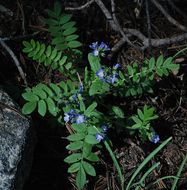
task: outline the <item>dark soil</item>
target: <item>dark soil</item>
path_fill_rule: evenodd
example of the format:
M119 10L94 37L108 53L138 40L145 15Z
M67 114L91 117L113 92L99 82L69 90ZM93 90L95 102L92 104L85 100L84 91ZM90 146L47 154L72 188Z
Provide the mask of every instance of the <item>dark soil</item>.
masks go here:
M155 107L159 118L153 124L162 141L171 136L173 137L172 143L168 144L152 161L142 172L139 177L155 162L160 162L159 168L155 170L148 178L146 182L150 190L162 190L171 188L171 180L161 180L157 185L151 186L151 182L161 177L169 175L176 175L179 166L187 151L187 66L186 62L187 58L187 54L183 54L180 58L184 61L180 62L181 67L178 73L172 73L168 78L158 79L154 87L154 95L146 94L140 98L123 100L125 112L127 116L136 113L137 108L142 107L146 104ZM25 185L24 190L31 190L44 189L57 190L64 189L71 190L76 189L75 184L74 176L67 175L67 170L68 166L63 161L68 153L65 147L68 143L65 139L68 133L65 127L60 125L49 116L44 119L34 114L32 116L37 134L38 139L35 150L33 165L30 174L30 176ZM0 3L10 11L10 14L0 13L0 37L12 37L7 42L8 45L16 55L20 61L21 65L27 76L29 87L43 81L48 81L49 77L44 67L38 67L36 63L29 59L22 52L22 40L34 38L43 41L47 41L49 37L41 20L46 16L45 8L52 8L54 2L41 0L35 1L22 0L16 1L7 0L5 1L1 0ZM149 142L143 143L138 135L130 136L126 132L110 129L108 135L114 145L113 149L119 159L124 172L126 183L128 181L139 164L144 160L147 155L157 147ZM108 41L112 47L117 41L121 37L111 30L99 9L92 5L88 10L74 13L74 20L76 20L79 29L80 39L83 43L84 59L82 66L86 63L86 58L88 51L88 44L94 41ZM23 101L20 96L25 86L13 61L4 48L0 46L1 50L0 55L0 84L22 107ZM96 166L97 170L97 177L89 179L87 190L121 189L117 180L117 173L107 152L100 153L101 162ZM140 63L145 57L158 56L161 52L166 56L174 55L177 51L185 47L186 41L183 41L179 44L173 44L169 46L151 49L142 53L125 45L113 56L112 60L118 60L124 67L134 61ZM128 1L120 0L117 6L117 15L120 19L120 22L129 25L133 28L139 28L146 33L147 32L145 11L143 10L140 19L135 19L132 15L133 4ZM161 37L170 36L179 30L162 18L162 14L151 6L151 19L154 30L153 37L157 36ZM185 167L178 185L178 190L187 190L187 168ZM79 5L85 1L61 1L65 5ZM187 21L173 10L172 14L177 19L184 23ZM187 10L187 4L182 0L182 4L178 3L179 8L184 12ZM56 72L55 74L57 80L61 78ZM30 37L29 35L35 32L40 32ZM143 190L147 188L140 188Z

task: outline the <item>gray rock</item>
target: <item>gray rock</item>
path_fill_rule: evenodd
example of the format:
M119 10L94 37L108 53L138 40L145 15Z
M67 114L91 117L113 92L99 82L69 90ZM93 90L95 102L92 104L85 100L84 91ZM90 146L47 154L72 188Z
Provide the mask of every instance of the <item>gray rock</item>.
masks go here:
M33 127L31 127L29 119L24 116L22 116L20 112L20 108L15 104L8 94L0 90L0 190L22 190L24 183L28 176L31 168L32 162L32 158L35 142L36 141L34 132Z

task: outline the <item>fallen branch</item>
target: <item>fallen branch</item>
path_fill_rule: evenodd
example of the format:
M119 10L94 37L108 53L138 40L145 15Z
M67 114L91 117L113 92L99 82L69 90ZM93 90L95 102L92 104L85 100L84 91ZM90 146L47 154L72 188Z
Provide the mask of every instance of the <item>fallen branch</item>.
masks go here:
M158 8L167 19L169 22L176 26L180 29L184 31L187 31L187 27L186 27L182 25L169 14L157 0L151 0L154 5Z
M87 8L93 3L94 3L95 0L91 0L89 1L83 5L79 7L65 7L65 10L70 10L74 11L77 10L81 10Z
M0 43L3 48L7 51L12 58L19 72L21 77L23 80L26 87L28 86L26 78L24 73L16 56L12 50L10 48L4 41L0 39Z

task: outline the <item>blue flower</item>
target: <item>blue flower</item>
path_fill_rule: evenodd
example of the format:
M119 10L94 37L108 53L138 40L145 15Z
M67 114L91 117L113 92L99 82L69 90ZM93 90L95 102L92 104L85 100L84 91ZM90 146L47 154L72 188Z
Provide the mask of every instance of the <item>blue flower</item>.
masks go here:
M74 117L75 113L75 110L73 109L71 109L69 113L70 116L73 117Z
M103 140L104 138L104 134L97 133L96 136L96 140L99 142Z
M120 64L118 63L114 65L114 69L117 70L120 66Z
M64 120L66 123L70 121L70 115L68 113L64 113Z
M113 84L117 81L118 77L117 79L118 73L115 72L113 75L109 75L107 79L107 82Z
M101 42L100 46L99 44L99 49L103 50L104 51L109 51L110 49L108 45L103 42Z
M103 132L107 132L108 130L108 125L105 124L104 123L101 127L103 131Z
M154 134L156 135L153 135L151 141L155 144L159 142L160 140L160 138L158 134Z
M99 69L96 73L97 77L101 79L104 79L105 75L105 74L103 69Z
M94 52L92 52L94 56L98 57L97 56L99 55L99 51L96 49L94 50L92 51Z
M107 51L111 50L110 49L108 45L103 42L102 41L100 45L99 46L98 42L94 42L90 45L89 46L92 50L93 48L92 54L93 52L93 55L97 57L97 56L102 55L100 56L105 56L104 52Z
M90 45L88 46L92 49L97 49L98 47L98 42L94 42Z
M78 114L75 116L75 120L77 124L80 124L85 122L85 116L80 114Z

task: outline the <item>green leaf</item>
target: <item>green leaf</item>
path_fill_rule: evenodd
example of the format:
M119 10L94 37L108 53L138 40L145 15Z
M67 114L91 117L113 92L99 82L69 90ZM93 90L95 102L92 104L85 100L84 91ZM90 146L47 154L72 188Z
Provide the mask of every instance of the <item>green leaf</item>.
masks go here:
M82 190L84 186L86 183L86 175L84 170L81 164L80 169L77 174L76 179L76 184L79 189Z
M128 65L127 66L128 73L131 77L134 73L132 66Z
M77 32L77 28L73 27L71 28L69 28L65 30L62 34L65 36L66 36L73 34L76 30Z
M70 22L69 22L63 25L62 28L64 30L69 29L67 28L71 28L77 23L73 21L72 21Z
M88 58L92 71L94 71L96 73L101 67L100 63L99 58L95 56L91 53L88 54Z
M95 162L99 161L99 157L95 154L91 152L86 158L85 156L86 159L90 161Z
M49 112L54 116L58 115L57 114L57 109L55 104L52 98L48 97L46 100L46 101L48 108Z
M85 135L85 133L74 133L76 134L72 134L67 137L68 140L71 141L79 141L84 139Z
M139 118L143 121L144 121L144 116L143 112L139 109L137 110Z
M59 61L59 65L62 66L66 61L68 57L67 56L63 56L61 60Z
M142 122L137 116L133 116L131 117L135 123L139 123L142 124Z
M76 163L75 163L71 165L68 169L68 173L73 173L77 172L80 168L80 162Z
M42 99L48 98L47 97L47 96L46 92L42 89L40 85L36 85L38 86L32 88L32 91Z
M157 60L156 63L156 67L159 67L157 68L161 67L162 63L163 64L164 59L163 55L160 55Z
M100 142L97 141L95 136L89 134L89 136L88 134L85 138L85 142L87 142L89 144L94 144L92 145L97 144Z
M83 101L80 101L80 111L85 112L85 105Z
M171 64L167 66L167 68L173 71L174 70L178 70L179 68L179 64Z
M102 88L102 84L103 82L99 80L97 80L93 82L90 87L89 91L89 95L92 96L96 94L98 94L98 93Z
M86 110L84 113L85 115L89 117L92 112L94 111L97 106L97 103L95 102L93 102Z
M81 162L83 163L83 167L86 173L90 175L91 176L96 176L96 172L93 166L89 163L85 161Z
M54 5L54 11L56 14L56 15L60 16L61 12L61 3L58 1L56 1Z
M57 49L56 48L54 49L53 50L50 56L50 60L51 58L52 60L56 57L57 53Z
M83 123L79 124L74 123L73 122L72 127L75 131L81 132L85 132L86 128L87 128L86 124Z
M172 64L173 60L173 57L169 57L164 61L163 66L167 67L168 65Z
M28 102L25 104L24 105L22 109L22 113L26 115L32 113L35 109L37 105L37 102Z
M87 133L91 135L95 135L99 132L98 131L96 127L91 125L92 126L89 126L87 130L89 132Z
M83 145L83 141L75 141L77 142L73 142L66 146L66 149L73 151L76 150L81 149Z
M52 91L47 85L41 83L37 85L40 86L46 93L47 91L47 93L50 97L54 96L54 93Z
M81 160L82 156L82 154L80 153L74 153L70 155L64 159L64 162L68 163L72 163L77 162L80 160Z
M72 66L72 62L68 62L65 66L65 67L68 71Z
M61 90L56 84L52 83L49 84L51 85L49 85L54 92L55 92L57 96L61 94Z
M143 126L141 125L143 124L138 123L134 124L131 128L132 129L139 129Z
M161 78L163 75L163 73L161 68L156 68L156 72Z
M153 56L149 61L149 69L152 70L155 68L155 58Z
M69 41L71 42L67 42L69 43L67 44L69 48L76 48L81 46L82 44L78 41Z
M23 93L22 96L25 100L32 102L38 101L39 100L38 96L34 94L31 92L25 92L27 93Z
M38 103L38 112L41 116L45 116L46 112L47 112L47 108L46 104L44 100L40 100Z
M124 113L122 109L117 106L112 106L112 109L115 114L118 118L124 118Z
M75 40L80 36L75 34L73 35L66 36L65 40L66 38L66 41L70 41Z
M62 15L64 16L60 18L60 22L58 23L62 24L65 24L66 23L71 19L72 15L73 14L64 14L66 15Z

